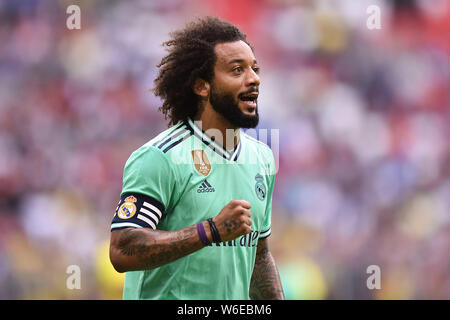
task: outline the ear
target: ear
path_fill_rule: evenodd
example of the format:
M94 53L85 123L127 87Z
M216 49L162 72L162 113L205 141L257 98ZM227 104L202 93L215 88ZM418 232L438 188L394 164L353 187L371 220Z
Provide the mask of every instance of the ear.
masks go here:
M209 96L210 90L210 84L204 80L200 78L197 78L194 83L192 87L193 90L195 94L203 98L207 98Z

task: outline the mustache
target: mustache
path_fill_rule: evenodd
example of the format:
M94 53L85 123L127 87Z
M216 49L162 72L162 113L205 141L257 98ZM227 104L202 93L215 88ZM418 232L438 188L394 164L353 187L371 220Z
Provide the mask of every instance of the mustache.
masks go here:
M254 93L259 94L259 92L258 88L254 87L252 88L251 88L248 90L239 94L238 97L240 98L245 95Z

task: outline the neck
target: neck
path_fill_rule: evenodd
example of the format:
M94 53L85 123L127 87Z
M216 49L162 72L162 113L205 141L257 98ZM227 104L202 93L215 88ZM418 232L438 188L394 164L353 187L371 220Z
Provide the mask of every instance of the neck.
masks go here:
M195 121L201 121L201 129L203 130L220 145L225 149L231 149L235 148L239 141L240 135L240 128L234 126L220 114L215 111L209 103L205 107L200 109L201 113L200 112L192 119Z

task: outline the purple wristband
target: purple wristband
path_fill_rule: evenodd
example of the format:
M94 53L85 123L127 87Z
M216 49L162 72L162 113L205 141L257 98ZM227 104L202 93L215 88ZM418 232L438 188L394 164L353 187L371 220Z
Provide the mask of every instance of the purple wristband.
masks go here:
M208 239L203 225L203 222L200 222L196 224L197 231L200 239L202 243L206 246L210 246L212 245Z

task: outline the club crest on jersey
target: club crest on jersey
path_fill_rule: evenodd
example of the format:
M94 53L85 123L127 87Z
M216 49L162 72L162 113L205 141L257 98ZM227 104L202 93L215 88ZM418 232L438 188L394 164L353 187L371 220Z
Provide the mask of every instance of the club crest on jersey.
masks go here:
M117 214L119 218L124 219L128 219L134 216L136 212L136 205L133 203L137 201L136 197L130 196L126 198L124 203L119 207Z
M266 191L267 193L266 187L264 183L264 179L262 175L258 174L255 177L256 182L255 187L255 191L258 198L259 199L262 201L266 198Z
M198 149L196 150L192 150L192 156L195 168L198 172L204 176L208 176L211 170L211 165L207 156L204 150Z

